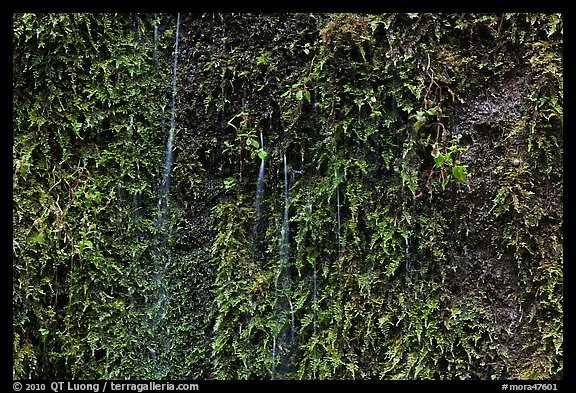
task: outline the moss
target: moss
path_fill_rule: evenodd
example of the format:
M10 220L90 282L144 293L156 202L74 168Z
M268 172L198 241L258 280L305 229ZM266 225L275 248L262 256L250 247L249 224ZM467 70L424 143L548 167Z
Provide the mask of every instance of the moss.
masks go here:
M175 18L171 15L120 15L14 14L14 134L13 157L14 378L323 379L546 379L563 377L563 215L563 117L563 18L557 14L207 14L181 15L174 160L165 226L158 225L161 178L169 126ZM261 157L266 160L259 215L254 210ZM287 226L288 254L281 241Z

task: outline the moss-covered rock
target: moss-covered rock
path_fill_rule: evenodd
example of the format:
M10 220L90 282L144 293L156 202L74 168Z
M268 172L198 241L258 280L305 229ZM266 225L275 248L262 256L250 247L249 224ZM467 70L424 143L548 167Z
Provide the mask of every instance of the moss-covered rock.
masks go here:
M563 210L563 20L558 14L181 14L179 20L179 50L175 53L176 16L155 14L108 15L14 14L14 51L13 240L14 378L377 379L546 379L563 377ZM174 155L168 200L161 200L166 146L172 113L175 117ZM257 215L255 205L261 159L266 164ZM174 55L178 56L175 107L171 108Z

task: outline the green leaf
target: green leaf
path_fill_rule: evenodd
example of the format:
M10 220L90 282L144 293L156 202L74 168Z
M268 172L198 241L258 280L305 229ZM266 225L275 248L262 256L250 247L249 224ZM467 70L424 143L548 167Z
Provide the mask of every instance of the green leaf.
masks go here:
M311 102L311 95L309 91L306 91L305 93L305 97L308 102Z
M437 153L434 159L435 160L435 164L437 168L441 168L443 165L445 161L445 155L441 153Z
M296 99L298 100L302 100L303 96L303 92L301 91L297 91L296 94Z
M247 141L247 145L250 145L257 149L260 147L259 142L253 139L248 139Z
M45 238L45 236L41 231L37 233L37 234L30 237L30 240L37 243L43 243Z
M414 125L415 132L416 131L417 131L426 123L426 119L423 111L417 111L416 116L415 114L416 122Z
M455 177L461 181L464 182L466 181L466 167L468 166L456 165L455 165L452 172L454 177Z
M285 92L280 96L282 98L288 96L288 95L290 92L290 90L289 90Z
M230 177L226 179L224 179L224 185L227 190L235 186L236 182L236 180L234 177Z
M268 60L266 54L267 53L264 53L258 57L256 59L258 63L263 65L267 64Z

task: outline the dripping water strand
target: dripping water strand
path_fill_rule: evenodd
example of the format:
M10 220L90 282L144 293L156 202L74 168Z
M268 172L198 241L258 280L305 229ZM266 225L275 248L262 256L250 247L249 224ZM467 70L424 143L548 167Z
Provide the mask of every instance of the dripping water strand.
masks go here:
M409 238L407 234L404 236L405 240L405 276L406 286L408 286L409 280Z
M150 347L152 355L152 368L153 378L158 379L166 376L170 368L168 357L171 344L170 336L164 332L166 325L167 304L169 300L165 272L170 263L169 243L170 239L170 228L166 231L165 225L168 215L170 176L173 159L173 146L175 130L175 107L177 66L179 35L180 14L177 14L174 56L174 66L172 79L171 115L170 128L167 143L164 171L160 191L160 199L158 203L158 214L155 225L158 230L155 241L157 250L153 258L154 268L154 285L156 289L152 299L152 312L148 312L150 316L151 330L160 340Z
M256 194L256 204L255 208L256 218L259 219L261 214L261 202L263 191L264 176L265 168L265 158L261 156L261 162L259 171L257 187ZM260 134L260 148L263 149L264 144L262 131Z
M273 380L275 379L276 371L276 340L277 336L276 332L273 336L272 351L272 362L271 379Z
M339 184L336 189L337 203L337 219L338 253L338 266L340 266L338 274L338 305L339 319L343 320L344 311L343 302L343 285L342 270L341 266L342 262L341 234L341 222L340 199ZM338 337L339 347L342 347L342 335L341 329L338 329Z
M287 273L288 257L288 200L287 169L286 156L285 152L283 156L284 174L284 188L285 200L284 211L281 229L280 242L280 258L281 264L278 269L275 278L275 291L276 317L283 311L283 307L279 300L286 295L286 285L285 274ZM274 380L277 376L277 371L276 367L277 361L277 356L278 340L279 336L283 338L283 321L281 320L277 322L274 332L272 354L272 362L271 379ZM282 366L282 354L280 354L280 363ZM279 349L282 349L281 344Z
M265 159L266 158L262 157L259 171L256 191L255 206L255 215L253 227L252 238L253 245L252 252L252 259L254 259L256 253L260 252L260 246L261 240L259 232L259 227L261 226L262 206L261 208L264 181L265 167ZM261 131L260 134L261 148L263 148L263 136Z
M227 65L225 61L223 61L221 73L220 90L221 97L220 120L220 128L222 135L224 135L226 126L225 114L226 104L226 75ZM220 13L222 32L221 41L222 51L223 55L227 53L226 38L226 25L224 15Z
M415 236L416 224L415 220L416 218L416 200L413 196L412 198L411 209L411 221L412 225L411 232L412 236L411 241L412 248L417 255L417 241ZM418 267L416 263L418 259L416 257L414 261L415 262L413 268L415 268L415 282L417 283L419 279L418 271Z
M164 202L166 202L169 190L171 169L173 164L173 147L175 132L175 117L176 111L175 104L177 89L176 79L177 75L178 46L179 44L179 34L180 14L177 15L176 30L176 35L174 57L172 85L171 110L171 117L169 134L167 143L165 164L165 168L162 186L162 197L165 198ZM164 206L165 209L168 206Z
M313 333L312 338L314 343L313 346L313 365L312 369L313 373L313 379L316 379L316 335L317 313L317 271L316 258L314 258L313 267ZM312 216L312 205L310 201L310 188L308 188L307 202L308 214L308 221L311 222Z
M286 261L285 268L288 276L289 262L289 228L288 205L289 201L288 190L288 181L286 163L286 155L284 155L285 191L285 212L284 216L285 226L285 231ZM291 348L294 349L295 339L295 312L290 296L288 296L289 306L290 304L291 322ZM287 284L287 292L289 288Z
M158 14L155 14L154 18L154 34L153 39L154 37L153 45L154 43L154 60L156 60L157 56L157 45L158 29L159 21Z
M177 14L176 29L172 83L171 112L171 117L169 133L167 141L165 163L163 177L160 192L160 198L158 204L158 215L156 225L162 235L165 235L165 222L168 215L169 193L171 169L173 164L173 147L175 132L175 117L176 111L175 102L177 90L176 78L177 76L177 68L179 36L180 14ZM170 229L168 227L167 240L170 240Z
M283 259L285 264L284 268L287 268L288 260L288 243L289 245L288 228L288 183L287 170L286 153L283 157L284 169L284 178L285 198L285 202L284 215L282 229L282 249Z
M394 91L395 92L397 87L400 85L400 77L399 72L397 66L397 57L398 51L392 42L395 40L394 34L395 35L394 31L391 26L388 30L388 40L390 51L390 56L392 60L392 66L394 71L393 75L393 79ZM391 94L391 100L392 110L394 117L394 121L398 120L400 116L397 103L394 94Z
M341 212L340 189L340 179L338 169L338 157L336 153L337 147L336 137L332 139L334 150L333 154L334 160L334 177L336 185L336 202L337 246L338 255L337 256L338 276L338 316L339 320L342 320L344 312L343 305L343 282L341 265L342 261L341 227ZM339 348L341 348L343 343L342 336L342 332L339 327L337 330L337 339Z
M281 230L280 257L280 265L277 272L275 280L275 296L277 324L274 332L272 358L272 371L271 375L272 379L276 379L278 372L282 373L280 377L286 377L286 373L291 371L292 367L292 359L295 340L295 315L294 306L290 297L289 249L289 216L288 211L289 205L287 159L285 152L283 156L284 172L284 211ZM290 315L290 319L288 323L284 317L287 310ZM280 367L278 371L276 367L277 362Z
M338 252L338 256L339 260L342 256L341 243L341 208L340 199L339 184L336 188L337 206L337 230Z
M282 244L283 248L284 272L283 289L284 295L288 302L291 317L290 332L290 348L288 352L290 357L295 341L295 331L294 308L289 295L289 228L289 212L288 177L286 153L284 153L284 177L285 199L285 204L282 234L283 232L283 240Z
M313 338L314 342L313 349L313 378L316 379L316 371L317 365L316 367L317 357L316 341L317 309L317 270L316 259L314 259L313 268Z
M418 257L419 257L418 244L418 240L416 236L416 200L413 196L411 207L411 221L412 225L411 232L412 235L411 240L411 245L413 252L415 255L413 266L412 268L414 273L413 276L413 282L412 286L414 294L414 298L417 302L421 298L423 298L422 290L422 286L419 282ZM418 351L420 351L422 347L422 342L419 337L418 344ZM415 287L418 286L419 290Z
M393 88L391 98L391 106L394 122L398 120L400 116L396 99L394 93L397 89L400 83L400 77L397 65L397 59L398 51L394 43L395 39L395 33L392 27L388 27L388 40L390 56L392 61L393 75ZM403 235L405 242L405 284L406 298L407 300L405 306L408 312L410 302L409 298L410 294L410 247L409 232ZM406 160L409 160L408 152L402 152L400 149L397 154L397 159L401 153L402 157L402 171L406 170L407 164ZM405 206L407 198L407 195L405 182L402 178L401 187L401 196ZM408 138L411 142L411 135L408 130ZM401 172L397 174L401 177Z
M107 349L105 359L105 379L109 379L109 352Z
M295 343L295 312L293 304L291 299L289 295L288 297L288 301L290 309L291 320L290 331L290 341L289 358L290 356L289 362L290 366L293 361L293 359L292 359Z

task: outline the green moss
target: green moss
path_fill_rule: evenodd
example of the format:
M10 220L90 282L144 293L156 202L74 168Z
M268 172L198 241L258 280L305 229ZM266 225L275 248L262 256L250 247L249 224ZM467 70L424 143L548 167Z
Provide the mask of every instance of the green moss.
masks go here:
M250 379L283 378L314 379L546 379L563 377L563 212L563 20L558 14L217 14L181 15L174 164L165 226L158 226L160 190L170 112L175 17L167 15L14 14L14 49L13 240L14 378L47 379L139 378ZM284 155L288 174L289 259L283 259L281 237L285 207ZM260 216L254 212L260 159L266 159Z

